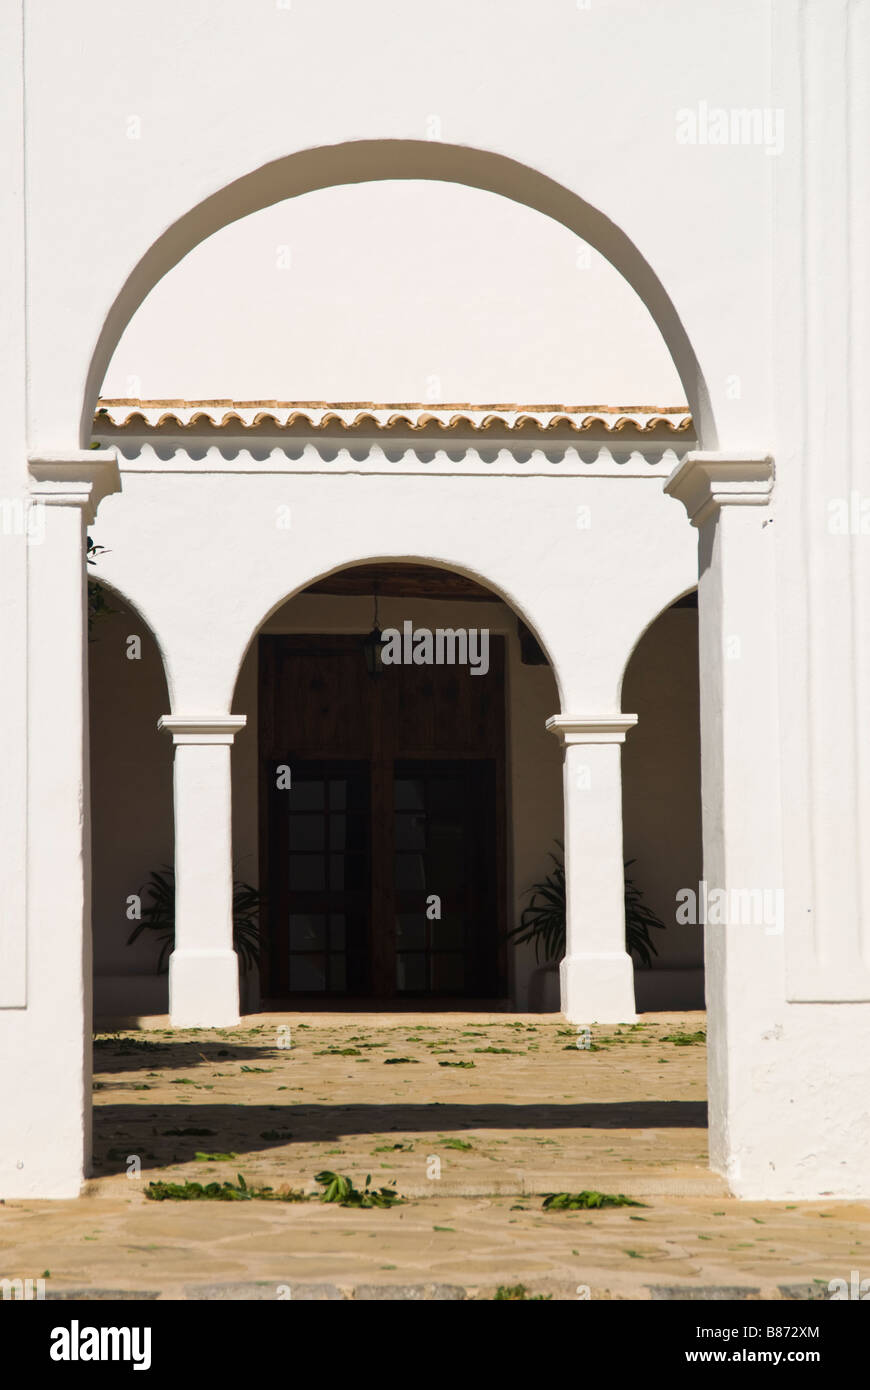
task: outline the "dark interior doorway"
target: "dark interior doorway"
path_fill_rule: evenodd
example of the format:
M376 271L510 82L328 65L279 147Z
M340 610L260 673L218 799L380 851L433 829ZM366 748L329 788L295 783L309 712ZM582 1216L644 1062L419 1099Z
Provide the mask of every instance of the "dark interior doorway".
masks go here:
M273 1005L320 999L325 1006L357 1001L472 1000L497 1004L505 995L505 659L503 639L490 637L488 674L474 677L465 665L394 665L370 676L361 636L261 636L259 649L261 881L266 887L261 991Z

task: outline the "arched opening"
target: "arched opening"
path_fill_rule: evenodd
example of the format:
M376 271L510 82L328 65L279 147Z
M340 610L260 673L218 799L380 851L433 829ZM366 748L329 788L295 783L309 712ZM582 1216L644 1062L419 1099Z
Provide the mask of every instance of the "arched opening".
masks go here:
M407 947L409 959L401 963L398 919L413 916L400 895L413 890L398 881L396 836L408 828L400 819L396 798L410 792L399 781L418 784L414 793L427 801L427 777L433 780L432 796L438 796L434 772L419 769L427 761L441 763L441 783L452 760L458 767L450 796L468 812L468 824L452 827L457 840L469 837L486 817L469 809L486 801L498 807L504 823L513 822L507 769L496 765L490 784L461 783L460 773L471 775L472 752L484 749L492 762L494 747L505 748L507 699L502 698L498 720L489 720L455 693L448 702L452 712L461 711L462 726L447 739L448 719L433 719L433 687L406 700L395 695L400 682L417 674L414 660L398 663L396 679L367 677L360 637L370 630L374 615L344 620L352 623L347 631L331 625L333 617L295 631L296 615L278 617L281 608L272 608L265 630L249 651L236 690L236 712L249 720L247 736L233 746L233 800L254 796L256 815L236 816L234 867L243 864L248 881L256 864L268 920L262 981L267 999L278 1004L313 994L387 1000L406 993L430 998L462 997L523 1006L530 996L527 952L523 969L515 971L514 957L503 948L509 927L517 925L523 892L546 872L548 853L562 836L562 815L536 822L534 852L513 825L496 826L479 856L484 867L477 879L490 885L498 881L502 897L474 897L473 868L467 865L463 932L471 919L486 919L492 948L488 964L441 978L431 958L436 954L432 928L424 926L423 962L409 960L417 948ZM572 917L591 928L571 959L575 976L601 977L601 988L610 991L603 1011L608 1020L633 1015L632 964L623 951L619 811L621 797L617 746L625 735L613 721L613 692L621 660L618 626L638 606L630 592L634 559L627 546L622 559L613 545L605 556L598 549L602 537L613 526L622 528L620 540L647 535L656 528L642 514L661 496L650 484L671 466L665 462L678 431L692 425L659 419L654 410L629 419L626 434L617 442L605 436L623 430L624 419L601 422L599 447L576 453L561 479L578 478L578 498L560 506L555 491L540 496L537 514L542 531L530 530L532 545L542 556L551 549L560 555L561 570L544 583L537 615L541 631L561 657L562 634L569 623L572 586L583 586L583 610L576 627L584 634L567 640L571 688L566 687L561 672L544 669L548 683L546 707L542 701L537 713L537 766L558 769L559 745L544 732L547 717L562 710L562 724L553 730L571 747L581 781L599 761L602 767L595 774L597 795L600 787L608 787L608 831L606 847L591 858L607 862L601 874L588 872L574 883L575 902L584 904ZM168 492L157 476L170 473L177 464L186 477L175 491L176 505L184 495L186 516L179 519L180 551L190 547L202 560L192 589L195 599L178 621L174 612L177 597L163 586L158 607L166 619L170 669L184 674L185 680L174 690L172 710L175 721L204 713L218 717L211 731L216 747L230 734L218 727L240 648L239 630L248 635L256 617L274 604L274 596L290 592L296 594L288 608L328 599L361 604L373 596L344 590L296 593L272 540L260 532L255 538L263 587L227 596L232 605L233 630L216 654L206 654L197 620L207 625L219 622L219 606L201 589L202 578L213 591L215 586L208 580L209 563L218 563L217 530L226 532L228 513L222 511L225 482L234 474L239 479L256 460L252 478L234 484L238 507L244 511L256 496L271 496L280 476L311 471L322 477L340 454L348 436L347 421L329 425L337 440L325 432L309 446L273 417L271 426L251 422L265 433L252 450L232 435L246 433L246 424L236 431L237 410L217 419L195 409L187 439L169 437L188 432L188 422L161 414L151 423L135 412L116 426L133 446L128 456L133 461L140 446L145 465L135 464L137 505L151 510L152 521L161 514ZM706 403L707 392L675 311L650 268L622 231L572 193L515 162L501 157L440 145L434 150L417 142L374 142L292 156L245 177L176 222L137 266L115 304L94 357L93 375L103 366L131 315L160 277L203 239L258 210L264 210L304 194L356 183L403 182L414 192L423 180L465 186L465 192L492 194L540 214L569 231L572 240L581 235L625 278L665 343L687 394L698 427L692 431L693 438L705 432L705 442L714 438ZM412 455L411 478L430 470L424 467L439 450L408 449L401 425L368 417L369 423L349 428L367 430L346 451L371 475L361 487L338 484L348 463L299 499L310 519L309 535L300 539L305 552L316 533L321 553L312 552L300 563L299 540L287 552L295 555L295 575L317 572L308 567L320 561L344 564L353 557L399 555L406 564L410 552L438 566L442 555L462 561L479 553L479 540L468 517L491 514L491 497L475 496L461 521L455 501L470 480L453 481L452 468L421 485L430 490L430 497L416 496L396 478L389 490L389 510L396 514L385 524L383 502L387 499L378 491L379 453L394 468L408 454ZM307 794L322 799L322 863L311 870L319 878L308 889L292 888L287 865L274 850L275 843L285 847L295 824L282 820L288 798L270 802L263 785L285 765L292 780L293 764L304 764L308 783L321 782ZM483 477L501 453L509 458L507 474L527 465L536 450L526 447L527 425L536 437L536 444L549 444L560 430L568 447L558 453L539 448L532 477L558 477L555 465L566 459L574 443L575 421L559 416L558 408L537 408L554 418L527 421L515 427L504 417L496 424L503 436L499 448L468 448L466 441L456 453L449 445L444 452L459 473L471 463L470 477ZM366 880L360 874L353 906L365 938L366 952L346 944L350 888L336 886L333 898L328 859L332 852L332 817L340 819L340 809L330 804L332 780L342 783L335 793L365 801L367 824L363 831ZM519 588L530 587L528 574L515 563L516 544L526 544L526 526L487 560L490 572L498 576L502 598L510 600L516 579ZM299 931L314 931L317 948L305 951L286 937L292 917ZM665 593L679 592L680 574L675 578L666 560L656 578ZM424 586L416 594L400 589L382 600L433 602ZM588 558L581 564L568 557L579 543L578 532L590 532L581 555L599 554L598 568ZM617 476L634 479L630 492L621 483L618 489L629 505L620 511L611 482ZM395 742L402 720L409 722L412 708L419 722L400 747ZM462 697L492 685L489 673L480 681L469 675ZM335 714L321 691L333 688L347 706ZM599 638L597 624L605 625L609 603L618 618L605 638ZM338 777L337 764L356 765L352 771L360 774L352 789L347 776ZM451 420L437 424L437 432L453 431L457 442L464 428ZM300 733L301 719L281 721L291 708L307 716L307 731ZM428 429L422 407L407 432ZM239 700L248 673L256 668L258 682ZM593 1008L599 984L593 983L581 1006ZM212 470L207 462L208 447L222 436ZM513 696L511 673L501 657L504 687ZM589 737L593 746L587 762L576 747ZM474 582L473 572L457 569L454 582ZM390 581L385 574L367 576L371 588ZM332 919L345 944L337 947L330 935ZM440 533L432 534L428 524L440 512ZM229 994L225 991L222 1017L232 1016ZM196 952L202 947L190 947L190 971L196 973ZM611 981L613 958L619 957L619 979ZM309 669L309 687L299 686L300 672ZM365 497L365 511L356 510L352 499ZM358 518L363 517L367 534L357 537ZM272 708L263 703L263 688L272 693ZM269 725L268 749L262 747L262 730ZM323 583L349 583L322 573ZM458 624L451 614L443 625L453 631ZM141 420L146 438L138 443L135 438ZM482 733L475 746L471 736L476 724ZM497 505L505 509L507 495L499 492ZM215 914L200 904L199 918ZM466 603L487 601L466 593ZM276 501L262 516L286 505ZM301 865L312 850L299 849ZM590 473L588 487L579 483L584 472ZM208 516L208 524L200 527L194 518ZM522 645L535 643L531 634L524 634ZM229 969L226 948L222 946L224 970ZM610 752L600 753L596 745L607 744ZM200 658L187 659L192 646ZM376 929L376 921L387 922L385 930ZM275 631L275 621L291 625ZM286 485L295 492L299 479ZM276 443L278 459L268 451ZM507 889L509 872L517 876ZM269 482L272 463L278 470Z
M676 308L656 274L626 233L604 214L569 189L520 162L489 151L431 141L372 140L355 141L296 152L241 176L186 212L149 247L134 266L106 316L83 386L81 440L89 441L96 402L110 360L126 326L153 287L195 247L218 230L254 212L319 189L384 180L429 180L460 184L502 196L552 218L584 239L614 266L646 305L668 348L682 382L699 437L706 447L715 447L716 434L709 394L701 368Z
M535 993L536 949L509 943L531 887L550 871L549 853L564 836L572 866L562 934L575 940L571 969L590 1009L567 1013L571 1022L589 1019L601 1036L635 1014L631 961L625 951L618 675L640 611L639 585L655 568L655 606L692 579L693 555L675 536L673 507L660 493L666 455L688 443L669 422L629 420L624 435L600 422L591 449L577 449L575 421L498 422L489 440L450 420L426 438L419 417L405 425L379 421L300 426L298 435L274 418L245 430L203 411L199 422L121 421L133 486L107 514L107 545L129 547L118 567L137 573L135 520L153 537L166 525L188 582L181 605L178 583L154 571L144 576L173 677L178 863L189 889L179 894L179 963L172 1017L178 1028L229 1026L239 1021L229 892L231 872L256 886L261 898L260 998L242 981L241 1011L274 1010L281 1020L339 1010L499 1013L559 1007L559 996ZM714 439L703 382L672 304L625 234L566 190L501 157L412 145L322 152L272 165L183 218L140 263L117 302L92 366L92 390L130 316L152 286L200 240L246 214L332 183L429 178L498 194L552 218L599 249L639 295L670 349L704 443ZM475 1091L483 1054L517 1057L509 1035L478 1041L470 1030L464 1054L431 1058L428 1095L448 1096L447 1080L464 1078ZM371 633L396 632L401 658L377 672ZM466 633L465 660L438 661L438 630ZM440 1098L410 1118L423 1133L445 1122ZM536 1020L490 1025L529 1030L529 1060L534 1062ZM566 1052L581 1042L562 1043L561 1020L550 1018L553 1046ZM404 1112L375 1122L379 1130L410 1124ZM414 660L419 632L430 637L429 659ZM471 646L471 631L489 634L485 672L479 643ZM500 1102L487 1121L498 1128L512 1110ZM330 1020L318 1056L336 1054ZM537 1091L524 1123L543 1124ZM228 702L236 671L232 708L242 736L229 732ZM558 710L563 720L557 740L545 725ZM658 1112L639 1107L637 1128ZM573 840L564 812L573 795ZM461 1103L451 1123L469 1125Z
M631 864L627 872L666 930L651 932L656 951L648 969L636 970L635 983L638 1010L698 1010L704 1007L704 955L702 926L682 920L678 910L681 890L697 891L702 872L697 590L692 590L659 614L641 636L628 661L623 682L623 707L638 714L638 722L622 753L624 859Z
M562 796L559 750L543 726L559 700L553 673L536 638L499 595L455 570L412 562L381 562L343 568L315 581L270 614L248 649L236 686L234 708L248 713L248 728L233 750L235 858L257 871L262 899L261 997L264 1007L527 1008L535 953L511 946L508 934L519 920L525 889L561 832Z
M162 656L152 630L130 602L110 585L89 575L93 601L89 629L90 774L94 1011L103 1020L166 1013L168 1005L166 973L157 969L162 942L157 932L144 931L132 945L127 942L149 901L148 882L173 862L172 751L169 741L155 738L156 721L168 708L167 684Z

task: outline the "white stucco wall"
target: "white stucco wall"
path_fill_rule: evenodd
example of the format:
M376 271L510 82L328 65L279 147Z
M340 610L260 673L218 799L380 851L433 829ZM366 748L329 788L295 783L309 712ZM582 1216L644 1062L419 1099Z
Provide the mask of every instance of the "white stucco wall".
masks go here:
M106 373L101 392L104 397L398 401L684 403L687 396L647 306L601 254L560 224L501 196L450 183L408 180L332 188L286 200L230 225L200 244L158 283L128 325ZM600 332L604 323L619 325L619 333Z
M58 453L77 469L90 438L92 407L117 342L144 296L198 242L241 216L332 184L374 179L446 179L510 197L569 228L610 259L645 301L673 356L705 448L775 456L776 486L763 545L725 524L702 564L701 716L705 763L705 872L786 887L785 937L706 953L719 987L711 1019L714 1161L746 1195L868 1193L870 1133L862 1068L870 1026L870 929L865 850L870 803L865 710L870 670L870 555L863 530L831 528L831 506L870 493L863 429L870 378L865 247L870 226L869 111L863 57L870 45L870 10L862 0L736 0L727 10L687 0L662 8L637 0L578 9L559 0L474 7L452 0L397 24L391 4L267 7L134 0L119 13L107 0L9 2L0 16L7 193L2 215L4 296L2 491L13 502L36 481L26 461ZM364 556L415 556L483 571L507 598L526 601L558 668L563 709L618 707L620 668L644 623L684 584L689 542L680 503L589 478L609 528L591 533L580 573L570 570L564 483L524 481L522 510L540 529L518 525L515 480L461 478L442 496L422 477L391 479L392 523L368 478L219 475L207 497L190 473L155 486L127 469L123 495L103 503L99 524L120 548L116 574L166 643L173 706L227 709L246 642L265 614L317 573ZM88 903L81 653L59 640L50 665L41 646L70 590L77 526L58 520L41 555L3 534L2 652L12 677L3 698L3 882L0 1112L16 1116L16 1152L3 1152L2 1191L69 1196L86 1170L87 1073L80 1046L89 1018L86 973ZM676 114L702 105L783 114L785 138L778 152L750 142L680 142ZM305 526L277 582L263 551L263 519L286 494ZM602 631L597 616L629 560L649 578L649 593L626 597ZM213 549L232 558L244 592L226 590L202 561ZM514 244L492 245L492 278L513 282ZM724 664L722 642L742 634L755 659ZM340 509L366 520L365 534L334 529ZM219 619L227 642L218 661L205 648ZM571 572L581 579L583 602L566 603ZM148 580L130 569L140 541ZM167 554L181 570L153 576ZM31 738L22 737L25 691Z

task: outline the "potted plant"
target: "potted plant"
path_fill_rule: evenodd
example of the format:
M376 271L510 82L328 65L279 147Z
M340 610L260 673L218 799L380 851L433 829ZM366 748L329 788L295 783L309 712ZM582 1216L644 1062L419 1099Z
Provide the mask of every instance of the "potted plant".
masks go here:
M530 1005L543 1011L557 1011L559 1007L559 990L558 967L566 948L566 910L564 849L561 841L556 841L559 853L549 852L554 866L552 871L525 892L531 899L522 912L520 923L507 934L517 944L534 942L536 962L543 958L544 964L534 972L530 987ZM652 956L658 954L650 934L650 929L664 929L665 925L643 901L641 892L627 872L635 860L625 861L625 934L626 950L645 968L650 968Z
M142 908L142 916L129 935L127 945L133 944L144 931L154 931L160 946L157 965L158 974L168 970L168 956L175 945L175 879L173 866L164 866L161 871L152 871L148 882L138 895L143 902L147 894L149 900ZM258 890L248 883L236 880L233 885L233 944L239 958L240 984L244 1002L250 992L253 971L258 964L260 955L259 914L262 898Z

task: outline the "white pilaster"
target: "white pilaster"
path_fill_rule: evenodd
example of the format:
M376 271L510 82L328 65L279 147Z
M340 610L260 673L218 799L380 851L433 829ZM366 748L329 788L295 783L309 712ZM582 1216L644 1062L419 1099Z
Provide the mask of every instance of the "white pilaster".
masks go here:
M775 556L771 509L774 465L766 454L690 453L667 480L664 490L682 502L699 533L699 654L702 776L703 868L707 900L724 904L705 925L706 1000L708 1016L708 1085L711 1165L739 1186L746 1163L762 1163L772 1099L751 1075L762 1034L775 1032L775 1019L781 1007L785 902L781 855ZM763 916L755 906L767 906Z
M0 1092L8 1140L0 1154L0 1196L71 1197L77 1195L90 1164L91 1069L91 960L86 581L85 536L101 497L120 488L115 450L72 450L67 453L31 459L27 559L27 801L21 808L27 827L26 916L9 925L16 933L14 989L4 1021L2 1081Z
M176 1027L227 1027L239 1023L239 984L238 959L233 946L232 893L231 746L235 736L246 724L246 716L214 715L162 716L157 727L172 734L174 746L175 882L176 890L175 945L169 964L170 1019Z
M625 945L624 882L621 763L620 746L638 716L618 713L603 717L560 715L548 719L546 727L560 738L564 749L564 834L566 897L566 954L560 966L562 1013L573 1024L632 1022L636 1017L633 966Z

